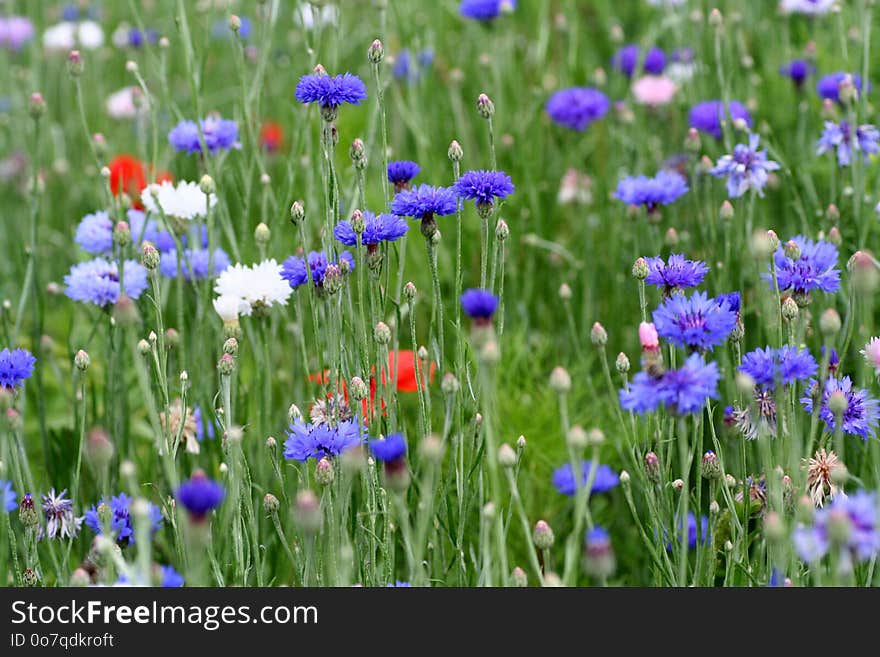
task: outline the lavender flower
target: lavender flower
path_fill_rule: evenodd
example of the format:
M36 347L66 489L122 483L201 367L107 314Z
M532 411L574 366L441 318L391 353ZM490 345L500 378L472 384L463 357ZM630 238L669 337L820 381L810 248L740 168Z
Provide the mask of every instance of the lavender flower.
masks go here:
M722 121L729 117L731 121L743 120L748 127L752 127L752 119L745 107L737 101L729 101L728 106L728 111L725 111L723 102L719 100L712 100L699 103L692 108L689 115L689 125L697 130L711 135L717 139L722 139Z
M638 45L630 44L619 49L612 59L612 66L621 72L627 77L632 77L636 70L641 56L641 50ZM652 47L644 54L644 58L641 63L643 72L649 74L658 75L662 74L666 64L666 57L664 52L661 48Z
M875 434L880 413L880 403L865 389L854 388L850 377L846 376L840 379L829 376L822 391L819 415L830 432L834 432L836 428L835 414L828 406L829 398L834 394L840 392L845 398L848 406L842 415L842 432L849 435L860 436L864 441ZM805 410L809 413L813 413L813 397L809 389L806 394L800 401ZM810 380L810 389L819 384L816 380Z
M692 354L679 369L667 371L658 376L647 372L640 372L635 375L628 389L620 389L619 394L620 405L626 410L641 414L652 412L662 405L678 415L699 412L710 398L715 399L718 395L717 386L720 376L716 362L706 364L700 354Z
M323 108L338 109L339 105L348 104L358 105L367 98L366 88L362 80L358 76L348 73L334 76L330 76L325 72L303 75L296 86L295 95L296 100L304 104L316 103Z
M710 268L703 262L687 260L682 254L671 254L666 262L660 257L652 257L646 258L648 273L644 283L663 288L664 294L670 294L673 290L694 287L700 284Z
M819 241L815 242L799 234L791 240L799 246L800 256L796 261L787 256L781 243L774 256L778 286L780 290L791 290L795 296L807 296L812 290L819 290L829 293L835 293L840 288L840 272L836 267L838 256L837 246L829 242ZM772 288L773 284L772 272L761 275Z
M407 232L409 227L405 220L397 216L383 213L378 215L364 210L363 215L365 223L365 227L361 236L361 243L369 247L374 247L383 241L392 242L397 240ZM356 247L358 243L357 236L349 221L342 221L334 227L334 237L341 243L347 246Z
M662 205L669 205L685 194L689 190L687 182L684 177L674 172L661 170L652 179L642 175L634 177L627 177L620 181L616 191L613 196L629 205L638 206L644 206L648 213L654 213Z
M554 122L560 125L576 131L583 131L592 123L604 117L610 109L610 103L606 95L595 89L587 87L572 87L555 92L548 100L546 104L546 112Z
M112 250L113 243L112 236L114 224L106 211L98 211L84 216L77 227L74 241L86 252L97 255L107 253Z
M594 463L584 459L580 464L580 471L577 483L571 463L567 463L553 471L552 483L561 494L568 496L574 496L578 488L586 487ZM591 488L589 494L597 494L607 492L617 486L620 481L618 474L609 466L605 464L597 464Z
M840 566L848 570L852 565L852 561L863 562L876 557L880 552L880 513L876 494L864 491L859 491L849 496L837 495L829 506L817 510L813 517L812 526L801 526L796 528L792 537L795 549L801 559L809 563L815 563L828 554L835 542L832 525L839 524L846 528L844 541L839 544L841 562Z
M32 39L35 33L34 27L29 19L21 16L6 16L0 18L0 48L6 48L14 52L19 51L28 42Z
M101 307L116 303L119 298L120 286L117 263L108 261L102 258L96 259L74 265L64 279L66 295L73 300L94 304ZM123 266L125 295L136 300L147 287L147 272L143 266L132 260L126 260Z
M392 201L391 211L394 215L422 219L429 217L449 215L455 212L457 208L456 197L452 188L436 187L425 184L421 184L410 189L399 192Z
M837 0L782 0L780 7L783 12L788 13L799 13L814 16L825 14L833 8Z
M856 90L861 94L862 90L862 80L861 76L855 73L851 74L844 72L836 72L824 76L817 81L816 88L817 93L821 98L832 100L839 103L841 102L839 94L840 88L840 84L849 76ZM868 90L870 89L870 85L868 85Z
M493 206L496 199L502 200L514 192L514 186L509 175L501 171L474 170L466 172L460 176L453 186L453 190L459 198L467 200L474 200L478 207Z
M681 348L710 350L715 346L724 342L736 324L737 316L730 308L729 303L725 300L719 303L716 299L709 298L704 292L696 292L692 296L674 295L665 300L653 313L654 324L658 334Z
M495 312L499 303L499 299L489 291L475 288L472 288L465 291L461 297L461 304L464 311L471 319L487 321L491 319Z
M284 261L280 272L281 278L287 281L293 289L307 283L309 279L309 269L311 273L311 277L315 287L322 287L329 263L325 253L312 251L308 255L308 271L306 267L306 260L297 256L291 256ZM340 260L335 265L344 260L350 271L354 269L354 259L348 251L343 251L340 255Z
M215 117L208 117L200 121L202 134L205 146L210 153L214 153L220 150L228 150L241 147L238 137L238 127L236 121ZM182 121L168 133L168 142L178 151L190 153L201 153L202 149L199 137L199 128L194 121Z
M76 538L83 521L82 517L78 518L74 517L72 500L66 498L67 490L63 489L57 496L53 487L48 494L42 496L42 508L46 522L45 531L41 528L40 537L44 536L50 539Z
M117 496L111 497L109 501L102 499L85 512L84 520L86 525L99 535L103 534L104 526L102 505L107 509L107 524L112 536L121 547L125 547L135 542L135 528L132 522L130 510L132 499L123 492ZM160 509L152 503L148 503L151 536L162 526L163 518Z
M207 478L204 472L196 471L189 480L181 484L175 492L175 497L182 507L187 510L194 521L201 522L210 511L220 506L225 496L225 490L222 485Z
M36 358L25 349L19 348L12 350L5 348L0 353L0 387L9 390L23 385L24 381L32 375L36 361Z
M807 78L815 72L815 65L808 61L800 59L796 59L789 62L780 67L780 74L791 79L797 88L801 89Z
M284 455L286 459L304 462L310 458L317 460L326 457L337 456L363 442L362 430L354 420L341 421L335 427L325 423L307 424L298 420L290 426L284 446Z
M18 508L16 492L12 489L12 482L6 480L0 479L0 509L7 513L14 511Z
M201 248L199 249L185 249L181 264L181 274L185 280L201 280L214 277L225 270L230 266L230 259L226 252L219 248L215 249L212 261L209 268L210 254L209 249ZM176 278L178 274L178 267L176 250L172 250L162 253L159 266L159 270L162 275L169 278Z
M728 195L732 198L740 197L750 189L756 192L759 196L763 196L763 189L768 180L769 172L780 169L780 164L767 159L766 150L758 150L760 138L758 134L749 134L749 145L737 144L732 154L725 155L720 158L715 167L708 172L715 177L727 177L727 185Z
M760 348L745 354L738 369L751 377L756 384L770 388L779 385L790 385L798 381L805 381L814 376L818 368L816 361L806 348L800 350L790 344L777 349L770 347Z
M462 0L460 4L460 12L463 17L481 21L490 21L496 18L503 13L508 13L514 11L517 5L517 0Z
M851 165L853 151L861 152L865 163L870 162L870 156L880 152L880 132L873 125L865 124L858 126L853 134L852 127L848 121L843 120L838 124L826 120L822 136L817 144L817 154L821 155L827 152L836 150L839 167L843 167Z

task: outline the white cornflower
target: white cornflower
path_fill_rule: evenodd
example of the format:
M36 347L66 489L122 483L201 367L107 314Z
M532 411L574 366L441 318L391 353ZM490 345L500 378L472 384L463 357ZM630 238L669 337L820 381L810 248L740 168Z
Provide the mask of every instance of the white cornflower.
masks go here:
M232 308L232 299L236 299L239 304L237 310L239 314L250 316L255 311L263 311L275 305L286 305L293 289L281 276L281 266L273 258L251 266L237 264L224 270L216 281L214 290L218 297L215 301L215 309L226 322L224 315L231 316Z
M180 181L176 184L166 181L158 185L147 186L141 193L141 200L145 208L150 212L157 213L160 208L166 216L187 220L207 216L207 207L206 196L195 182ZM211 193L210 198L211 207L216 205L217 199L215 195Z
M237 323L239 315L247 308L247 304L237 296L229 294L225 294L214 299L213 304L215 310L225 324L233 324Z
M880 337L873 337L865 345L864 349L860 351L870 366L874 369L876 374L880 375Z
M85 50L93 50L101 47L104 42L104 32L100 25L93 21L83 21L79 22L63 21L45 29L43 36L43 45L46 50L56 52L67 52L73 49L78 48Z
M109 116L115 119L133 119L139 114L145 113L148 110L146 98L142 98L142 103L139 108L134 102L135 87L131 86L127 86L115 92L108 97L106 101L106 109Z

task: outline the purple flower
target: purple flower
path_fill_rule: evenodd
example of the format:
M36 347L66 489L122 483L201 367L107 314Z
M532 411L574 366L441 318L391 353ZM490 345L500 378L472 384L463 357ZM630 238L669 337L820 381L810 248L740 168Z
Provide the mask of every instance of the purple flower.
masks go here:
M689 512L687 522L688 544L688 549L694 549L697 544L697 522L694 513ZM706 544L709 539L708 517L701 516L700 526L701 530L700 535L702 544ZM682 523L678 520L677 525L676 538L680 540L682 532ZM672 551L672 544L667 542L666 549Z
M689 115L689 126L711 135L717 139L722 138L722 121L729 117L732 122L741 118L750 129L752 126L752 119L745 107L737 101L730 101L728 105L729 111L725 113L723 101L718 100L712 100L699 103L692 108Z
M357 76L349 73L333 76L323 73L303 75L296 86L295 95L296 100L304 104L315 103L324 108L337 108L344 103L358 105L367 98L366 88L362 80Z
M23 45L32 39L35 33L34 27L30 20L21 16L9 16L7 17L0 17L0 48L7 48L13 52L18 51L23 47Z
M668 294L673 290L694 287L700 284L710 268L704 262L687 260L682 254L671 254L666 262L660 257L650 257L645 259L648 266L648 274L644 281L648 284L663 288L664 292Z
M840 288L840 271L836 267L838 256L837 246L829 242L819 241L815 242L799 234L791 240L796 243L800 251L800 257L795 261L785 255L784 245L780 244L774 256L778 286L780 290L791 290L796 295L805 295L814 290L820 290L829 293L835 293ZM773 287L772 273L766 273L761 276Z
M797 381L805 381L815 375L818 365L807 349L799 349L790 345L786 345L781 348L775 349L771 347L759 348L746 354L738 369L751 377L756 384L772 388L777 385L789 385Z
M417 163L412 161L403 160L389 162L387 168L387 176L389 183L396 185L402 185L410 182L420 171L420 167Z
M463 17L483 21L490 21L498 17L501 13L510 12L516 9L517 4L517 0L462 0L460 4L460 12Z
M806 60L796 59L787 63L780 67L780 74L790 78L799 90L807 78L815 72L815 67L813 63Z
M478 206L492 206L496 198L502 200L514 192L514 186L509 175L502 171L473 170L465 172L453 185L453 189L458 197L467 200L474 200Z
M880 152L880 132L873 125L865 124L858 126L853 136L852 126L844 119L838 124L827 120L822 135L817 144L817 154L821 155L827 152L836 150L839 167L843 167L851 165L853 151L861 152L865 163L870 162L870 156Z
M850 377L845 376L841 380L829 375L822 392L819 416L824 422L830 433L836 430L835 416L828 406L829 398L835 393L841 393L847 401L847 407L842 416L842 433L850 435L858 436L865 440L875 435L878 419L880 415L880 403L870 395L869 391L865 389L854 389ZM813 398L810 390L800 400L805 410L809 413L813 413ZM814 380L810 380L810 388L819 384Z
M410 189L399 191L392 201L391 211L394 215L422 219L431 216L442 216L454 213L457 208L456 196L451 188L433 186L425 184L421 184Z
M0 353L0 388L5 388L10 390L16 387L21 387L26 379L32 375L36 359L31 353L24 349L20 348L12 350L5 348Z
M219 248L215 249L209 271L210 251L201 247L200 249L185 249L181 264L181 274L185 280L200 280L211 277L215 277L229 267L230 263L229 257L225 251ZM178 267L176 250L172 250L162 253L159 266L159 270L162 275L169 278L176 278L178 274Z
M13 490L11 481L0 479L0 508L5 512L12 512L18 508L16 492Z
M658 334L679 347L692 349L709 350L725 341L736 324L737 314L731 310L727 301L719 302L715 299L710 298L703 292L695 292L692 296L674 295L666 299L653 313L653 321Z
M369 211L364 211L363 215L365 223L365 227L361 237L361 244L368 246L374 246L384 241L393 242L400 238L408 231L409 227L405 220L400 217L389 214L382 214L376 215ZM358 243L357 237L349 221L342 221L334 227L334 237L341 243L347 246L356 247Z
M715 300L719 305L726 301L731 311L739 313L741 306L741 296L739 292L732 292L730 293L724 293L717 295Z
M567 128L578 131L583 131L592 123L604 117L610 109L610 103L606 95L595 89L587 87L572 87L555 92L548 100L546 104L546 110L551 119L556 123Z
M661 170L652 179L643 175L627 177L620 181L616 191L613 196L629 205L638 206L644 206L649 213L656 211L659 206L673 203L689 190L687 182L679 173Z
M135 528L132 522L130 507L132 499L123 492L109 500L101 499L97 505L93 505L90 510L85 512L84 520L86 525L99 535L103 534L104 526L100 511L102 504L107 507L107 524L112 536L121 547L125 547L135 542ZM162 526L163 518L160 509L152 503L148 503L151 536Z
M182 587L184 584L184 578L171 566L161 566L160 570L161 578L161 587L165 588Z
M369 441L368 445L371 452L377 460L384 462L393 462L402 459L407 450L407 445L406 440L401 433L393 433L381 439Z
M286 459L303 462L311 458L318 460L325 457L337 456L363 442L362 430L354 420L341 421L337 426L331 426L325 423L313 424L296 420L287 433L288 437L284 444L284 455Z
M56 495L54 487L48 494L42 496L42 509L46 523L45 530L41 527L39 536L51 539L60 538L60 539L76 537L83 521L82 517L78 518L73 515L73 501L65 497L67 493L66 488Z
M641 50L638 45L630 44L619 49L612 59L612 66L628 77L632 77L637 68L641 54ZM666 56L661 48L652 47L645 53L642 65L642 69L645 73L657 75L662 73L666 64Z
M190 515L194 521L202 521L208 513L218 507L222 502L225 496L225 490L222 484L209 480L203 471L196 471L189 480L181 484L176 490L175 497L177 501Z
M586 487L591 472L594 468L592 461L584 460L580 462L580 475L576 483L574 471L570 462L554 470L552 477L552 483L561 494L568 496L574 496L578 488ZM590 489L590 494L607 492L619 484L619 477L610 466L603 464L597 464Z
M322 286L329 263L325 253L312 251L308 255L308 271L304 259L297 256L290 256L283 263L280 274L282 279L287 280L293 289L307 283L309 279L309 270L313 282L316 287ZM339 264L342 260L346 261L350 271L354 269L354 259L348 251L343 251L340 255L340 261L334 264Z
M840 85L849 75L856 90L861 94L862 88L862 79L860 75L843 72L836 72L824 76L817 81L816 88L817 94L824 99L829 99L840 103L839 90ZM866 88L870 91L870 85Z
M756 192L759 196L763 196L763 189L768 180L769 172L780 169L780 164L767 159L766 150L758 150L760 138L758 134L749 134L749 145L737 144L732 154L722 156L709 173L716 177L727 177L727 185L728 195L732 198L740 197L750 189Z
M500 299L487 290L474 288L470 288L463 293L461 297L461 304L464 311L471 318L477 320L490 320L495 313Z
M118 302L120 286L117 263L108 261L102 258L96 259L74 265L64 279L66 295L73 300L97 305L101 307ZM132 299L137 299L147 287L147 272L143 266L132 260L126 260L123 268L125 294Z
M74 241L86 252L97 255L110 252L113 245L112 235L114 224L106 211L98 211L84 216L77 227Z
M215 117L209 117L200 121L205 146L211 154L221 150L230 150L241 146L238 140L238 127L236 121ZM170 144L178 151L192 153L200 153L202 149L199 139L199 128L194 121L182 121L169 132L168 139Z
M701 355L693 353L679 369L667 371L658 377L645 372L636 374L628 389L620 389L619 399L623 409L642 414L655 411L661 404L674 413L683 414L699 412L710 398L714 399L718 397L717 386L720 376L716 362L705 364Z
M830 535L832 524L841 524L849 530L845 532L846 539L840 546L841 567L852 568L852 560L859 562L866 561L880 554L880 511L876 494L865 491L859 491L849 496L837 495L829 506L816 510L812 520L812 526L801 526L796 528L792 537L795 549L801 559L809 563L815 563L825 556L834 544Z

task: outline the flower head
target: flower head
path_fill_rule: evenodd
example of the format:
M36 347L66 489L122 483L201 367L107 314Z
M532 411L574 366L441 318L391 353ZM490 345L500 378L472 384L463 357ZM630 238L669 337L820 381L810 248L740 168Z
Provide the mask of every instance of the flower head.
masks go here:
M689 115L689 125L697 130L711 135L717 139L722 138L722 121L729 119L733 121L742 119L748 127L752 127L752 119L745 107L737 101L729 101L728 106L728 111L725 111L724 102L717 100L700 102L692 108Z
M704 350L710 350L725 340L736 325L737 315L730 308L726 300L719 303L716 299L709 298L704 292L696 292L692 296L674 295L665 300L653 313L654 324L659 335L679 347Z
M228 300L237 299L239 304L239 314L250 316L256 308L262 312L276 305L286 305L292 292L291 288L282 276L282 267L273 258L247 267L239 263L225 269L216 280L214 291L220 297Z
M14 511L18 508L17 495L12 486L12 482L6 480L0 479L0 510L7 513Z
M213 257L208 249L204 248L197 249L185 249L180 264L180 272L178 268L176 250L172 249L161 254L159 270L162 275L172 279L180 275L186 280L200 280L214 277L225 270L230 264L229 255L222 249L218 248L214 250Z
M803 460L807 468L807 486L810 497L816 507L822 507L826 498L834 498L840 490L835 481L835 471L843 468L843 464L832 450L827 452L824 448L819 448L813 457Z
M489 206L493 205L496 199L502 200L514 192L514 186L510 177L502 171L475 170L466 172L455 182L453 189L458 197L467 200L473 200L479 205Z
M48 494L42 496L42 509L46 521L45 532L40 534L50 539L60 539L76 537L83 521L82 517L78 518L74 517L72 500L66 498L67 490L63 490L57 495L53 487Z
M456 196L452 188L431 186L426 184L422 184L407 190L403 190L396 194L391 205L391 211L394 215L422 219L428 216L442 216L454 213L457 208Z
M864 357L867 362L874 370L880 376L880 337L873 337L868 341L860 352Z
M850 496L838 495L829 506L817 510L813 517L812 526L801 526L796 528L792 537L795 549L801 559L809 563L817 562L830 552L834 545L838 545L840 562L839 567L850 569L853 560L859 562L866 561L880 554L880 511L876 494L863 491L859 491ZM839 537L832 537L833 525L844 526L846 530L846 539L841 542Z
M241 144L238 140L238 127L236 121L213 116L199 120L204 145L211 154L221 150L229 150L235 148L240 148ZM199 126L193 121L186 120L181 122L168 133L168 142L178 151L192 153L198 153L202 152L199 133Z
M35 33L34 26L28 18L20 16L13 15L0 17L0 48L6 48L14 52L21 50L25 43L31 40Z
M388 182L396 186L408 183L421 171L420 167L416 162L405 160L389 162L387 166L387 176Z
M813 63L809 61L801 59L796 59L787 63L780 67L780 74L791 79L798 89L802 87L807 78L815 72L815 67Z
M397 240L408 231L409 226L405 220L398 216L390 214L375 214L369 211L363 211L365 227L361 235L361 244L368 246L373 246L385 241L392 242ZM341 222L334 227L334 236L341 243L347 246L356 247L358 243L357 235L353 229L350 222L346 220Z
M737 144L732 154L722 156L709 173L716 177L727 177L727 185L728 195L732 198L740 197L749 190L756 192L759 196L763 196L763 190L768 180L769 172L780 169L780 164L767 159L766 150L758 150L760 136L752 133L749 137L749 145Z
M103 307L117 302L120 296L120 283L117 263L108 261L102 258L96 259L74 265L64 279L66 295L71 299ZM132 299L137 299L147 287L147 271L143 266L132 260L124 261L123 275L124 294Z
M674 202L688 191L688 184L684 177L674 172L661 170L652 179L643 175L632 177L627 177L620 181L616 191L613 196L629 205L636 206L644 206L648 212L656 211L660 205L668 205Z
M0 388L12 389L16 387L21 387L26 379L30 377L33 372L36 359L31 353L24 349L18 348L11 350L5 347L0 353Z
M383 462L393 462L402 459L407 450L407 445L406 440L402 434L396 433L379 439L369 441L368 445L371 452L376 459Z
M817 154L821 155L827 152L836 151L839 166L843 167L851 165L853 152L860 152L865 163L869 162L871 156L880 152L880 132L873 125L865 124L858 126L854 130L849 122L844 119L838 124L826 120L822 136L817 144Z
M612 66L628 77L632 77L641 61L642 69L645 73L658 75L663 72L666 62L666 56L662 49L654 47L648 49L643 58L639 45L629 44L619 49L612 59Z
M283 264L280 271L281 278L288 282L290 288L295 288L306 284L309 279L309 269L313 283L317 288L322 286L329 265L339 263L330 263L324 253L312 251L308 255L308 270L306 264L306 260L297 256L290 256ZM343 251L340 255L340 263L343 259L352 271L354 268L354 259L348 251Z
M463 293L461 297L461 304L464 311L469 317L478 320L490 320L498 307L499 299L488 290L474 288L470 288Z
M610 103L606 95L596 89L587 87L572 87L555 92L548 100L546 104L546 112L554 122L560 125L576 131L583 131L592 123L604 117L610 109Z
M122 547L135 543L135 527L132 522L130 505L133 500L123 492L109 500L101 499L97 505L93 505L90 510L85 512L84 520L86 525L99 535L103 534L105 527L105 521L101 507L105 506L107 510L106 524L117 543ZM160 509L152 503L148 503L148 510L151 535L161 527L163 520Z
M463 17L481 21L490 21L496 18L504 12L511 12L516 9L517 4L517 0L461 0L459 10Z
M209 480L203 471L196 471L189 480L181 484L176 490L175 497L182 507L186 509L195 521L202 521L209 512L220 506L225 496L225 490L222 484Z
M817 93L821 98L831 100L839 103L841 101L839 93L841 84L848 76L856 90L860 93L862 92L862 77L858 74L852 74L844 72L836 72L824 76L817 81L816 88Z
M307 424L298 419L290 426L284 446L284 455L286 459L304 462L310 458L318 460L324 457L337 456L348 450L362 443L364 439L361 429L355 420L349 420L340 422L335 426L325 423L315 424Z
M777 349L771 347L759 348L744 355L742 363L738 369L751 377L757 385L765 386L771 388L777 385L790 385L798 381L805 381L814 376L818 368L816 361L807 349L799 349L789 344Z
M694 287L700 284L710 268L703 262L687 260L682 254L671 254L666 262L660 257L647 257L648 273L644 283L662 288L668 294L674 290Z
M580 464L578 480L576 482L574 471L570 462L554 470L552 477L552 483L561 494L568 496L574 496L578 488L586 487L592 473L593 479L590 488L590 494L607 492L617 486L620 481L618 474L609 466L605 464L598 464L594 467L593 461L583 460Z
M190 220L207 216L208 204L212 207L216 205L217 199L214 194L206 195L195 182L182 181L175 184L169 181L165 181L155 187L145 187L141 194L141 199L144 206L149 212L158 213L183 220Z
M182 587L184 584L184 577L180 574L171 566L161 566L160 569L161 587L166 588Z
M833 243L822 241L814 241L799 234L791 240L797 245L801 255L795 260L788 257L782 244L777 248L774 258L778 286L780 290L790 290L796 295L805 295L814 290L820 290L829 293L835 293L840 288L840 270L836 268L838 257L837 247ZM773 282L772 273L766 273L761 276L772 286Z
M838 0L781 0L780 9L786 13L799 13L809 15L821 15L830 11Z
M346 104L358 105L367 98L366 88L362 80L357 76L349 73L333 76L321 73L303 75L296 86L295 95L296 100L304 104L316 103L323 108L337 108L341 105Z
M635 98L638 103L652 107L658 107L670 103L673 99L679 88L678 84L669 77L657 75L645 75L634 82L632 86L632 91Z
M865 440L874 435L880 418L880 403L865 389L854 388L850 377L844 376L841 380L829 375L821 394L821 404L819 410L819 416L823 421L830 432L834 432L836 428L836 421L835 414L829 407L829 399L836 393L841 393L846 401L846 409L842 414L842 433L850 435L858 436ZM813 397L809 390L800 400L803 407L809 414L813 412ZM819 384L814 380L810 380L810 388Z

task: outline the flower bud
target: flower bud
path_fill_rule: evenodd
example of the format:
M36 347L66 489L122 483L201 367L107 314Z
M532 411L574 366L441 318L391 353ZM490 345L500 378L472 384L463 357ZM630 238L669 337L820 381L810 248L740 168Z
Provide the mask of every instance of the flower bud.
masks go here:
M81 349L76 352L74 359L74 364L77 369L82 372L85 372L88 368L90 364L90 357L88 353Z
M478 112L484 119L489 119L494 115L495 111L494 105L490 99L486 94L482 93L478 96L477 106Z
M373 64L378 64L384 59L384 47L382 43L379 39L373 41L368 50L368 60Z
M508 443L503 443L498 450L498 463L504 468L512 468L516 465L517 459L515 451Z
M364 231L366 227L364 215L359 209L355 209L350 218L350 225L353 231L357 235L361 235Z
M685 150L690 153L698 153L701 149L701 142L698 130L692 127L688 131L684 144Z
M463 151L461 146L458 141L454 140L450 144L448 151L448 158L453 162L460 162L463 158Z
M294 517L297 524L303 531L309 534L314 534L319 530L322 520L322 514L318 497L311 489L303 489L298 492L294 504Z
M632 269L632 274L634 278L641 281L645 280L649 272L648 265L645 258L639 257L634 263Z
M291 223L296 226L300 224L304 221L305 217L304 205L302 201L295 201L291 206L290 215L291 219Z
M458 380L453 373L447 372L443 377L441 384L441 390L445 396L449 396L456 395L460 388L460 385Z
M787 297L782 304L781 313L783 318L789 321L793 321L798 317L799 313L798 305L792 297Z
M503 242L509 238L510 232L508 225L503 219L499 219L496 225L496 237L499 242Z
M332 464L326 457L317 462L315 473L315 479L317 483L323 486L328 486L334 481L335 475L334 469Z
M141 261L143 265L148 271L155 272L158 267L161 260L161 256L159 252L153 244L149 242L144 242L141 251Z
M620 352L617 357L615 362L615 366L618 372L623 375L627 374L630 370L630 361L626 354L622 352Z
M137 349L139 353L143 356L148 355L151 351L151 347L148 341L144 339L140 339L137 344Z
M221 357L218 363L218 372L223 376L229 376L236 370L235 360L231 354L224 353Z
M239 34L242 24L240 17L232 13L227 20L227 25L230 30L237 35Z
M711 481L716 481L720 479L722 475L721 466L720 462L716 454L710 450L705 453L702 458L700 469L702 477Z
M684 488L684 481L680 478L676 478L672 483L672 488L676 493L680 493Z
M414 299L417 293L417 289L415 285L412 281L408 281L404 287L403 292L404 297L407 301L411 303Z
M551 389L558 394L567 394L571 389L571 377L565 369L561 367L555 367L551 373L549 383Z
M511 581L514 587L524 588L528 586L528 579L526 574L523 569L517 566L513 570L511 574Z
M719 211L719 216L722 220L727 221L734 217L734 208L729 200L725 200L722 204Z
M568 446L577 451L585 449L589 443L589 438L587 432L579 425L574 425L569 430L566 436L566 439Z
M827 405L828 409L836 416L841 416L848 410L849 403L845 394L841 390L836 390L828 396Z
M391 339L391 330L386 323L379 321L374 328L374 339L376 343L383 346L388 345Z
M69 52L67 59L67 68L70 75L75 78L79 77L84 72L84 63L81 54L78 50L73 50Z
M784 249L784 253L786 257L790 259L795 261L800 259L801 255L801 251L799 245L793 240L789 240L785 245Z
M356 170L363 170L367 164L366 154L364 142L359 138L357 138L352 141L349 152L353 165Z
M660 479L660 468L659 459L656 453L652 451L650 451L645 454L644 463L645 472L647 479L653 483L659 483Z
M604 347L607 343L608 337L607 333L603 326L599 322L595 322L592 327L591 332L591 340L593 344L600 347Z
M109 466L113 458L115 451L114 446L105 430L100 427L94 427L88 433L85 444L85 457L87 462L99 473Z
M271 237L271 232L268 226L264 223L260 222L255 229L254 236L255 241L258 246L265 247L268 243Z
M444 453L444 448L443 441L437 435L431 434L422 441L419 446L419 452L422 458L428 463L435 465L439 465L442 461Z
M821 314L819 322L820 330L823 336L828 337L833 337L839 333L841 329L841 319L838 312L833 308L828 308Z
M567 283L562 283L559 289L558 294L561 300L566 301L570 301L573 295L571 288Z
M206 174L201 177L199 184L199 188L202 193L206 195L214 194L216 191L216 185L212 177Z
M536 547L540 550L547 550L551 548L556 540L552 529L547 522L543 520L539 520L534 526L533 535L533 540Z
M46 112L46 103L42 93L35 92L30 95L28 103L28 114L34 119L38 119Z
M367 385L361 377L354 376L350 381L349 387L351 391L352 397L357 401L365 400L369 394L369 390Z

